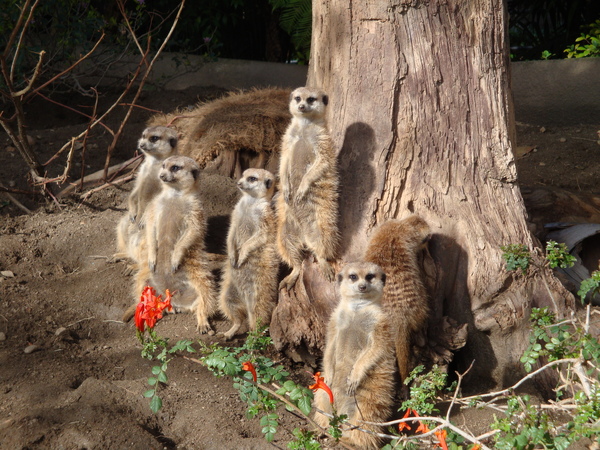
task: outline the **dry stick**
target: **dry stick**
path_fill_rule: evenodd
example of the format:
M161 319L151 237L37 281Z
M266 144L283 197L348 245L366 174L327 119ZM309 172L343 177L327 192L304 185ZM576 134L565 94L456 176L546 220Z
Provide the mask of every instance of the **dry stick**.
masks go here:
M17 199L7 192L4 192L5 197L10 201L16 206L27 214L32 214L32 211L30 210L17 200Z
M31 22L33 17L33 13L40 0L36 0L29 10L29 15L22 28L21 27L26 12L30 5L31 1L27 0L25 4L23 5L16 24L7 42L4 54L2 59L5 60L9 55L19 30L21 31L11 66L9 77L6 81L10 83L10 89L12 92L12 84L14 81L14 75L16 64L22 45L21 45L27 28Z
M462 381L463 377L470 371L473 366L475 362L475 360L473 360L470 365L466 370L466 371L461 374L461 373L455 371L455 372L458 377L457 385L454 391L453 397L448 409L446 416L446 419L449 423L452 408L454 405L458 395Z
M185 4L185 0L182 0L180 4L179 9L169 32L163 41L160 47L150 62L141 80L133 100L132 103L136 103L150 74L154 64L170 39L178 23L182 11ZM130 106L114 138L107 151L107 155L104 168L105 180L107 179L109 166L111 157L117 142L133 110L133 106ZM121 2L118 3L118 4L127 26L135 40L135 34L131 28L131 26ZM149 36L148 41L147 51L141 55L143 56L142 62L145 61L150 49L150 44L151 40ZM139 65L137 73L139 73L140 67ZM138 43L138 48L140 48Z
M536 375L544 371L549 368L560 364L567 363L576 363L580 358L566 358L550 362L540 368L529 374L520 380L512 386L503 390L490 393L487 393L465 397L456 400L461 402L465 402L469 400L484 398L489 397L497 397L502 396L508 394L516 389L520 386L526 381L532 378Z

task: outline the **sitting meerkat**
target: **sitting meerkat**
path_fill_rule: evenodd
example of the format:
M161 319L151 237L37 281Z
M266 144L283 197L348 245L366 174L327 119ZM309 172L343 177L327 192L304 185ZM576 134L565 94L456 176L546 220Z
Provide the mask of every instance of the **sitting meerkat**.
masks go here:
M303 252L306 248L315 255L324 276L332 282L334 278L334 268L332 264L337 255L339 236L337 223L338 219L338 176L336 154L327 127L325 114L328 97L322 91L302 86L292 92L289 107L293 117L283 137L279 169L280 193L277 204L278 220L278 232L277 239L280 255L285 263L292 267L292 272L282 281L281 286L291 290L299 276L304 258Z
M364 262L346 264L338 276L340 301L332 314L328 324L325 348L322 365L325 381L333 392L334 407L338 415L347 414L349 424L374 432L382 432L379 427L361 422L382 422L387 420L392 412L395 388L395 362L393 341L390 332L390 322L381 304L386 277L382 269L376 264ZM377 449L382 441L377 436L357 429L344 429L342 440L354 447L364 449ZM326 393L320 390L315 393L314 406L327 413L332 413L332 406ZM329 418L317 412L314 420L323 428L329 427Z
M233 323L231 327L224 335L226 339L231 339L240 329L246 319L251 330L255 330L258 321L261 325L269 325L277 296L277 280L279 261L276 249L276 218L271 202L274 192L275 184L274 175L267 170L250 168L244 171L237 185L243 194L233 210L227 240L227 249L228 261L225 265L220 297L220 306L222 311Z
M196 313L198 330L203 333L211 330L208 319L214 311L216 305L213 278L208 266L204 244L206 228L206 220L199 193L199 166L193 159L183 156L172 156L165 160L159 173L159 177L162 183L162 190L150 203L145 212L145 224L143 259L139 264L140 268L136 278L136 291L139 295L147 284L154 287L158 293L164 293L168 288L172 295L172 304L176 311L190 310Z
M140 166L133 189L128 198L128 212L119 222L117 226L117 253L111 258L115 261L126 259L138 262L139 256L139 229L143 228L143 215L148 204L161 190L161 183L158 175L163 161L167 158L176 154L178 138L177 133L174 129L161 126L147 127L138 141L138 148L144 155L144 160Z

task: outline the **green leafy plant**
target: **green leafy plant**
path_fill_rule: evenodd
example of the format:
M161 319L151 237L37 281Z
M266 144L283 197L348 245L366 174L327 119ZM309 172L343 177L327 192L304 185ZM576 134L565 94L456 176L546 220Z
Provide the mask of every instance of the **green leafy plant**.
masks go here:
M582 302L584 302L589 293L592 297L600 292L600 269L592 273L590 278L583 280L580 285L580 289L578 290L578 294Z
M527 272L531 262L531 255L527 247L522 244L510 244L505 246L501 246L501 248L504 252L502 256L506 263L506 270L511 271L518 269L524 274Z
M310 56L310 52L312 31L312 5L311 0L269 0L274 10L280 10L280 26L290 37L295 49L295 57L300 63L307 64Z
M571 255L568 251L566 244L562 243L558 243L551 240L547 242L546 249L546 258L551 268L565 268L572 267L576 261L575 256Z
M575 43L564 50L568 58L600 57L600 18L594 22L586 26L590 31L586 33L582 33L579 37L575 39Z

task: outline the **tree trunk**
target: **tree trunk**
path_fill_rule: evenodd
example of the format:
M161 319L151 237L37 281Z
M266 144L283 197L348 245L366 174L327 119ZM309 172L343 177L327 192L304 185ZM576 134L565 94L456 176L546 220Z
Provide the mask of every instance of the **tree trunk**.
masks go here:
M393 1L314 0L313 5L313 38L308 84L322 88L331 96L328 117L333 141L339 150L341 263L361 259L373 228L389 218L403 218L415 212L426 220L433 230L427 269L433 323L444 315L469 326L467 346L456 356L456 370L462 371L476 360L467 380L481 389L512 382L520 371L519 359L528 343L528 318L532 306L557 306L560 311L573 307L572 297L546 269L531 269L526 277L515 277L505 271L500 246L512 243L524 243L531 249L540 245L527 228L525 206L518 186L515 163L511 149L515 137L510 85L506 10L502 0L444 1ZM315 348L321 347L323 325L314 326L315 311L328 311L319 318L325 324L336 301L332 288L307 299L304 287L298 287L289 295L281 293L271 330L277 345L290 348L309 343ZM304 285L323 284L316 269L304 272Z

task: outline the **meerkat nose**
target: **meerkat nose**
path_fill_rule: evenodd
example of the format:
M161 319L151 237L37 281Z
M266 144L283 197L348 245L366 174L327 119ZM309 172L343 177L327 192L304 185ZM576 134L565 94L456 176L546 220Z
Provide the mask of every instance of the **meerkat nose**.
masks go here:
M366 290L367 287L365 283L361 283L359 284L358 285L358 290L361 292L367 291Z

